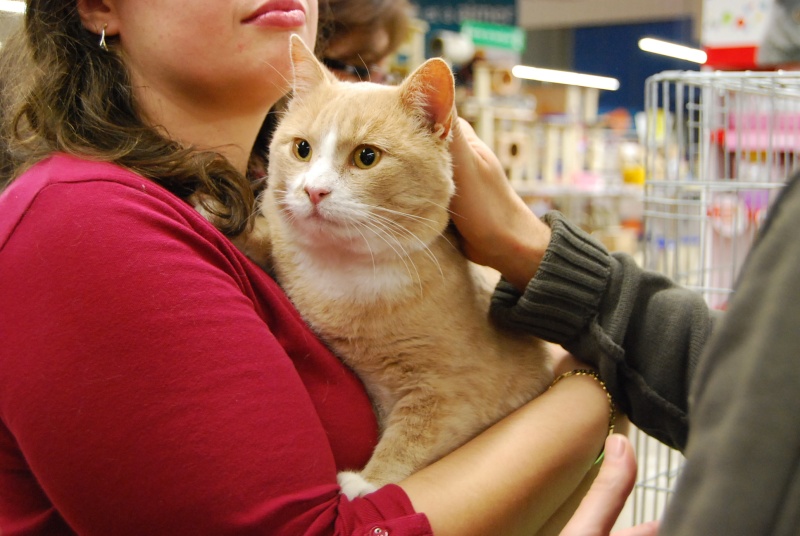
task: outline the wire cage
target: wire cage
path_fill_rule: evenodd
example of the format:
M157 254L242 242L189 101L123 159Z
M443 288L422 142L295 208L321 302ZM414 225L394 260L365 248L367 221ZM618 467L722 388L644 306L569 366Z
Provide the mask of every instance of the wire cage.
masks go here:
M744 260L770 207L788 178L800 165L800 72L706 72L668 71L648 78L645 88L645 119L644 140L646 177L644 199L644 241L643 260L645 268L658 271L703 295L710 307L724 310ZM639 478L632 497L633 524L659 518L667 504L683 461L679 454L636 430L634 440L639 462Z

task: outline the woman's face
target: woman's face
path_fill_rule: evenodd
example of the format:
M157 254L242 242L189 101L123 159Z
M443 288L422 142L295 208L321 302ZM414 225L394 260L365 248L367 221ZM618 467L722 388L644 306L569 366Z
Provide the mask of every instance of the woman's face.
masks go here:
M195 115L207 106L210 117L219 111L245 114L256 108L267 109L288 90L291 71L289 56L289 36L294 33L298 34L308 43L314 43L317 23L317 0L106 0L107 5L113 6L117 28L109 24L109 34L118 36L122 55L131 73L133 84L146 107L154 97L158 106L170 105L185 106Z

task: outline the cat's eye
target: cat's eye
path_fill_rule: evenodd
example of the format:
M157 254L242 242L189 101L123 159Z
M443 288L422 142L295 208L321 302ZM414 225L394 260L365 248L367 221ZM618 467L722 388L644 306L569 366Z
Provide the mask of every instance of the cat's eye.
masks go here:
M293 148L293 152L295 156L301 161L306 162L310 160L312 153L312 149L310 143L306 140L297 138L299 139L294 140Z
M353 163L358 167L362 169L368 169L373 167L380 161L381 155L381 151L373 146L363 145L356 148L353 154Z

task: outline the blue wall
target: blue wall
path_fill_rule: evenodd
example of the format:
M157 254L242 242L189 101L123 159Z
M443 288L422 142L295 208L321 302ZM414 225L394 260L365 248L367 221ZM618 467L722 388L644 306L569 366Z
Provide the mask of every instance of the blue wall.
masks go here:
M674 59L642 51L638 47L638 40L644 37L654 37L691 46L698 46L693 37L691 18L670 21L638 24L616 25L574 29L574 54L573 67L575 71L614 77L620 81L620 88L616 91L600 91L600 114L619 107L627 108L633 113L644 109L644 90L646 77L667 70L698 70L700 66L695 63Z

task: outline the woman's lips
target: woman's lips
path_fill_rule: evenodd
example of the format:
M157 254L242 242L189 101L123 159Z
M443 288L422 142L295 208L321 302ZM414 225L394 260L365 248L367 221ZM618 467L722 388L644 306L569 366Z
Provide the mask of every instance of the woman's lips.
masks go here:
M251 15L243 21L244 23L277 28L296 28L305 25L306 21L306 15L304 7L301 3L295 0L273 0L267 2L262 5Z

